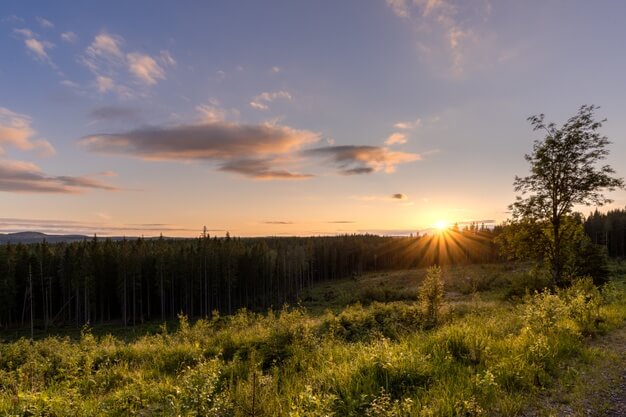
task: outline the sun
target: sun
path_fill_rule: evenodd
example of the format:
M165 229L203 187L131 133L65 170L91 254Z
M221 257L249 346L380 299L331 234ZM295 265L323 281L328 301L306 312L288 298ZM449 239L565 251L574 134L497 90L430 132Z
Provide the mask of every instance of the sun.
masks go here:
M439 231L443 231L448 228L448 223L444 220L438 220L435 224L435 228Z

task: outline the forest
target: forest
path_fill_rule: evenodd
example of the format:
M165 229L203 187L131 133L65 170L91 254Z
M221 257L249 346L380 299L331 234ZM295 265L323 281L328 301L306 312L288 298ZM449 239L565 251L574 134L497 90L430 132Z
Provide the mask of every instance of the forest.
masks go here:
M487 229L484 225L472 224L461 230L456 226L447 231L445 238L440 233L411 237L384 237L373 235L350 235L331 237L279 237L259 238L211 237L207 235L196 239L133 239L114 241L95 237L82 242L49 244L9 244L0 246L0 328L29 325L31 315L37 327L73 324L77 326L118 320L124 325L134 325L153 320L165 321L184 314L190 317L210 317L215 312L229 315L243 307L255 311L297 302L303 291L315 283L360 275L367 272L408 269L436 264L460 264L493 262L500 259L493 238L499 229Z
M401 270L432 265L455 265L499 262L504 260L495 238L508 226L502 225L490 228L475 223L461 228L454 224L445 234L435 233L404 237L385 237L373 235L349 235L330 237L271 237L263 238L211 237L207 235L196 239L132 239L117 241L95 237L81 242L46 244L8 244L0 246L0 328L20 327L30 324L31 310L36 327L45 329L52 326L120 321L123 326L174 319L181 313L191 317L211 317L213 313L231 314L241 308L259 311L296 303L305 289L316 283L343 279L369 272ZM596 210L583 221L584 230L593 244L606 248L606 253L613 258L623 258L626 244L626 210L612 210L602 214Z

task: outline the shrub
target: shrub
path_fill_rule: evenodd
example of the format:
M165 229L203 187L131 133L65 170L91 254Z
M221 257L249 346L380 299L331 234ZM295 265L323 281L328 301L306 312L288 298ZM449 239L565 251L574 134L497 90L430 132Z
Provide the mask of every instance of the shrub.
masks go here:
M426 321L430 325L436 325L439 319L439 314L444 302L444 286L441 268L438 266L433 266L428 268L426 276L420 286L419 291L419 303Z

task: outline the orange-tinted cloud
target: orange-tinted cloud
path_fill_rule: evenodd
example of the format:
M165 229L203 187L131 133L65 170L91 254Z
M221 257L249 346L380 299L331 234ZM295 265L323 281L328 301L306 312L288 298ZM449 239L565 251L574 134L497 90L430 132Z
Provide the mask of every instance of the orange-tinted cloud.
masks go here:
M240 159L226 162L220 166L219 171L231 172L255 179L266 180L280 179L285 180L299 180L313 177L313 175L308 174L294 173L284 169L274 169L275 161L268 159Z
M43 156L48 156L55 153L54 149L50 143L42 139L32 140L36 133L31 126L32 121L28 116L16 113L6 108L0 107L0 155L5 154L4 147L9 146L24 151L29 151L33 150L37 151Z
M115 187L88 176L51 176L44 174L37 165L28 162L8 160L0 160L0 191L32 193L80 193L88 189L97 189L111 191L118 190Z
M421 158L419 154L392 151L385 147L369 146L334 146L312 149L304 152L306 155L323 157L328 159L338 167L341 174L348 175L365 174L382 171L388 173L394 172L397 165L420 160Z
M119 155L128 155L149 160L168 160L189 161L194 160L218 162L220 171L235 173L256 179L302 179L312 177L308 174L294 173L284 168L285 163L293 153L305 146L319 140L319 135L313 132L274 124L240 124L214 119L209 123L163 127L149 127L118 134L98 134L85 137L79 143L90 151L106 154Z
M318 134L308 131L295 129L285 126L266 124L253 125L223 122L165 127L148 127L117 134L97 134L84 137L79 144L91 151L106 154L130 155L151 160L207 160L228 161L252 157L268 156L288 153L298 149L307 144L316 142L319 138Z

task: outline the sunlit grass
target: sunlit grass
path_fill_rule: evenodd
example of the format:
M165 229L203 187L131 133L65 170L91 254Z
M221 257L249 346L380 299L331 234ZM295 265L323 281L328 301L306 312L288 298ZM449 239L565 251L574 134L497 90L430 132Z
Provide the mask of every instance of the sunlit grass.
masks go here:
M0 345L0 415L94 415L337 416L435 416L519 415L536 392L553 386L559 377L567 377L567 363L582 359L594 360L584 338L610 331L624 323L626 308L622 283L600 292L584 284L559 294L544 294L511 301L504 291L490 289L510 286L509 277L523 278L525 271L516 266L490 265L444 269L447 297L437 326L428 325L416 297L425 271L370 275L311 290L308 303L317 303L314 315L305 308L286 309L262 315L245 311L232 316L188 323L184 316L174 332L164 326L156 333L127 342L111 336L94 336L86 330L78 340L50 337L32 343L25 339ZM411 296L383 302L375 299L381 294L361 292L371 288L384 287L392 293L404 291ZM332 288L336 293L336 300L319 299ZM485 291L476 288L482 285L489 286ZM366 304L359 297L369 297Z

